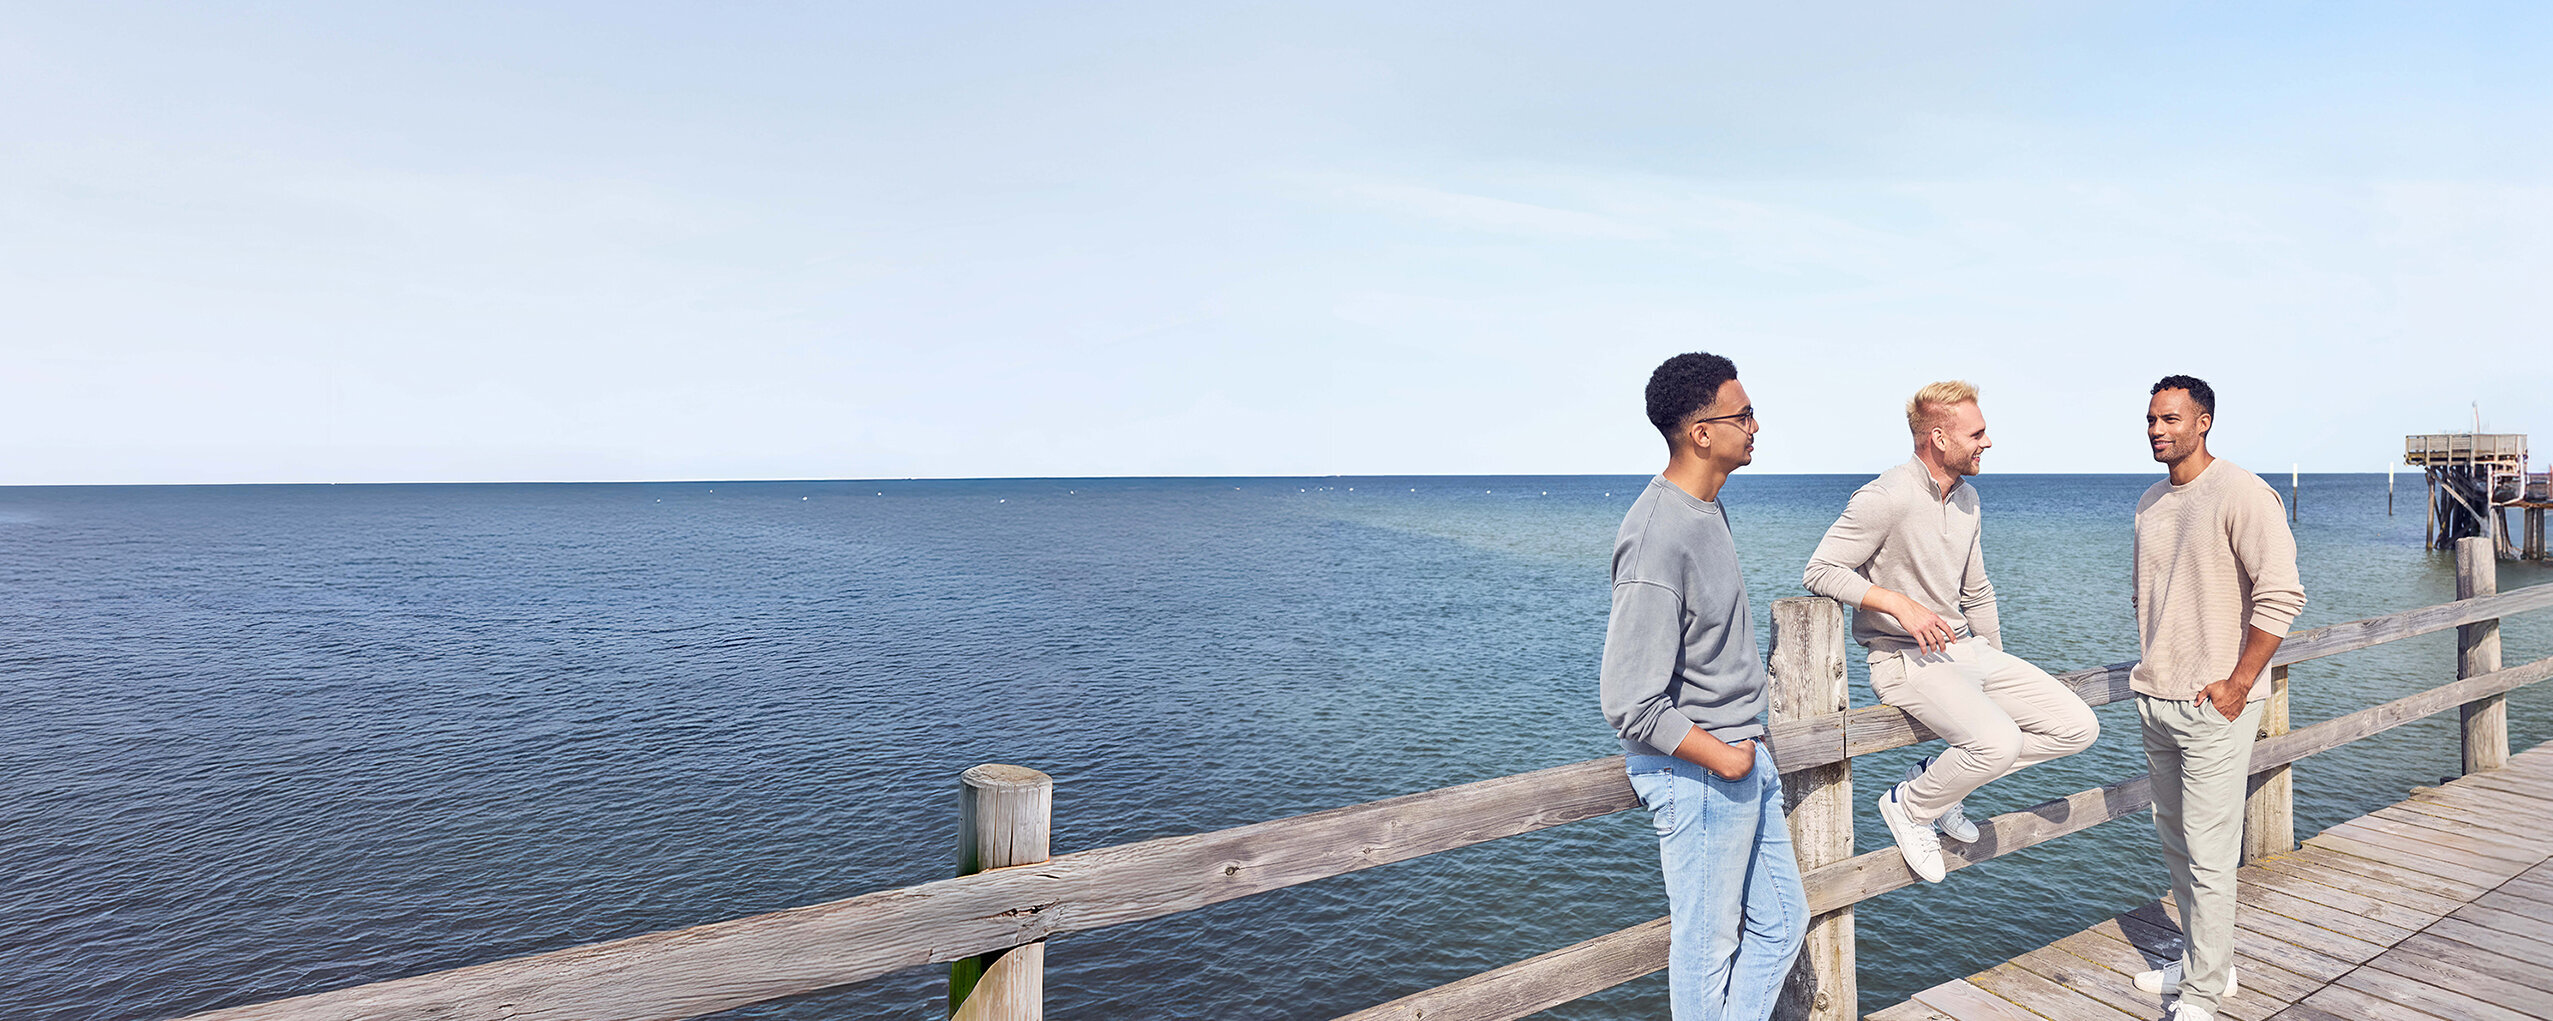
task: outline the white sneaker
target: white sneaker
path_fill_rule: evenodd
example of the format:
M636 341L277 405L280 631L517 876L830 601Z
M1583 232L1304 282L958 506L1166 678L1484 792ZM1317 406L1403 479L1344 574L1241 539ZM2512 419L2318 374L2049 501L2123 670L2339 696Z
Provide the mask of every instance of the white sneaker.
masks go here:
M1979 831L1975 823L1966 818L1963 811L1964 801L1952 803L1934 822L1935 828L1951 839L1963 843L1972 843L1979 838ZM1908 767L1905 779L1910 782L1918 778L1934 764L1936 757L1926 757Z
M2213 1021L2211 1014L2207 1011L2197 1007L2175 1003L2165 1021Z
M2174 960L2160 969L2141 972L2135 978L2135 985L2140 991L2150 994L2169 996L2177 996L2183 979L2183 963ZM2226 991L2222 994L2230 998L2239 991L2239 968L2229 965Z
M1885 791L1877 802L1879 813L1887 824L1906 863L1917 876L1930 883L1940 882L1946 872L1937 837L1931 826L1914 822L1898 799L1904 784L1900 783Z

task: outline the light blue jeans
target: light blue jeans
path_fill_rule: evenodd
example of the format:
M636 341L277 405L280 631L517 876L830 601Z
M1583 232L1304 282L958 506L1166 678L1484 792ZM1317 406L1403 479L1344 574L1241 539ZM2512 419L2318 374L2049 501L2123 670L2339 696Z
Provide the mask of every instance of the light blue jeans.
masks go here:
M1668 756L1636 755L1626 759L1632 786L1653 817L1670 906L1669 982L1673 1021L1767 1021L1804 938L1810 915L1783 809L1780 781L1768 751L1758 739L1753 772L1739 781L1725 781L1701 766Z

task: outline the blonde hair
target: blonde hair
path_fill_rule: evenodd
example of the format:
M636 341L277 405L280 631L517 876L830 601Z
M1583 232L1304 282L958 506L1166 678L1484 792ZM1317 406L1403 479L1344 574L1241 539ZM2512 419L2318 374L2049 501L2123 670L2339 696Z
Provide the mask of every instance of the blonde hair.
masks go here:
M1909 400L1906 407L1907 420L1911 433L1920 438L1933 426L1942 413L1952 406L1977 400L1979 391L1973 384L1960 380L1947 380L1927 384L1916 392Z

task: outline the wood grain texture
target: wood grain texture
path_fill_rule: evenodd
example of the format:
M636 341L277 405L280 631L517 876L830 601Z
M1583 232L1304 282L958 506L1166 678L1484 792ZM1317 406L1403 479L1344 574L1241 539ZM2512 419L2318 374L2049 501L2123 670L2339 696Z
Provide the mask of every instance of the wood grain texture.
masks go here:
M961 774L957 875L964 876L998 868L1035 864L1050 858L1053 780L1042 772L1013 765L985 764L969 768ZM952 962L948 1001L954 1021L1041 1021L1043 1000L1044 943L1030 943Z
M2504 767L2509 758L2506 695L2494 694L2461 706L2463 772L2470 775ZM2458 600L2490 596L2497 593L2496 569L2497 559L2490 540L2482 538L2459 539L2455 550ZM2493 618L2458 627L2458 678L2484 676L2500 669L2501 647L2499 619Z
M1850 707L1846 668L1847 633L1842 604L1824 597L1793 597L1772 602L1770 721L1836 717ZM1853 911L1849 906L1812 915L1803 947L1785 983L1773 1015L1776 1021L1850 1021L1859 1015ZM1785 809L1797 860L1803 874L1852 856L1854 833L1852 763L1848 760L1792 771L1783 777Z
M2278 766L2255 772L2247 779L2242 863L2251 864L2294 848L2293 797L2292 766ZM2256 740L2290 733L2289 695L2290 677L2288 666L2271 667L2271 692L2265 700Z
M589 1021L668 1021L865 980L904 968L948 962L1065 933L1149 919L1274 889L1619 811L1635 804L1619 756L1203 834L1176 836L1058 856L1036 866L998 870L822 904L333 991L193 1015L203 1021L364 1018L368 1021L473 1021L477 1019L585 1019Z

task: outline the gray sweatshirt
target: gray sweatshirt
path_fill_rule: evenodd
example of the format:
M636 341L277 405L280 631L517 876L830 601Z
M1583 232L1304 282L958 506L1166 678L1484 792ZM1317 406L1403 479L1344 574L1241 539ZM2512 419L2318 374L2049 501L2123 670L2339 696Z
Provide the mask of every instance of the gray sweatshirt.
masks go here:
M1986 573L1982 554L1980 505L1974 485L1956 484L1946 500L1928 468L1915 459L1887 471L1856 491L1814 551L1802 578L1808 590L1855 607L1853 634L1875 656L1915 648L1917 644L1896 619L1863 606L1864 598L1874 584L1900 593L1941 617L1955 632L1963 629L1998 649L2002 647L1995 593Z
M1768 676L1757 650L1749 602L1731 532L1718 504L1697 499L1663 478L1657 476L1634 502L1618 532L1612 570L1612 605L1600 675L1600 703L1626 754L1671 755L1695 726L1731 744L1762 735Z

